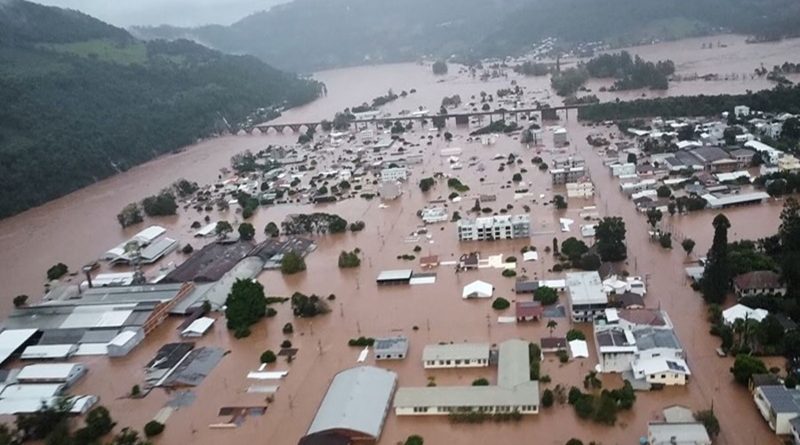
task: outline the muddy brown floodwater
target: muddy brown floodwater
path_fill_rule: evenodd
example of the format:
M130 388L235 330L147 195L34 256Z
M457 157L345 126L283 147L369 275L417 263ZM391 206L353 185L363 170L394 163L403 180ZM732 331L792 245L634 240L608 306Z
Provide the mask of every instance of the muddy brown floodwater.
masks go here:
M570 152L584 156L598 191L594 200L570 200L568 210L557 212L545 202L564 189L552 190L549 177L529 162L534 155L553 160L552 135L546 131L544 147L526 148L510 137L500 137L493 147L466 141L467 128L450 129L456 136L450 144L436 137L431 147L423 144L406 150L424 153L424 164L414 166L403 196L382 209L377 200L352 199L328 205L285 205L259 209L252 219L259 241L267 221L281 221L288 213L326 211L366 222L365 231L317 238L318 249L307 258L308 271L287 278L272 270L259 276L269 295L288 295L295 291L336 296L327 315L308 320L294 319L288 304L277 305L278 315L259 323L247 340L233 340L221 323L197 343L218 346L230 351L196 392L194 403L173 413L158 444L270 443L292 445L304 434L334 373L356 365L357 349L347 347L347 340L357 336L408 335L411 345L407 360L379 365L399 372L399 386L424 385L430 375L440 384L467 384L479 376L495 380L495 369L425 371L420 364L423 345L443 341L501 341L513 337L534 341L548 334L543 323L500 325L489 301L462 301L460 287L478 278L496 285L496 295L514 299L512 279L501 277L500 270L488 268L456 275L451 267L438 267L436 284L377 288L375 278L381 269L418 268L417 263L395 259L420 244L422 254L437 254L446 262L468 251L519 256L521 247L531 244L540 249L541 262L521 264L529 278L558 278L548 271L554 260L542 251L554 238L577 237L580 208L595 204L602 215L622 215L627 224L629 250L628 271L648 278L647 306L666 309L686 350L693 375L689 386L639 394L634 411L621 413L616 427L605 427L577 419L570 406L557 406L513 424L451 425L446 418L398 418L390 413L380 443L395 444L411 434L421 434L428 443L481 443L503 438L505 443L535 442L558 445L573 437L609 444L633 444L646 433L646 424L668 405L682 404L698 410L713 407L721 423L720 445L779 444L755 409L746 389L736 386L728 370L733 360L716 356L717 339L709 335L702 299L688 287L682 271L687 258L680 248L667 251L649 242L644 218L622 194L584 137L599 129L582 126L572 118L564 123L570 132ZM9 312L14 294L41 295L46 268L61 260L73 271L152 222L166 227L170 237L195 243L189 225L203 215L182 208L177 217L152 219L136 227L120 230L114 216L124 205L158 191L180 177L203 183L214 181L234 153L294 142L297 135L226 137L205 141L0 222L0 281L3 285L2 315ZM397 92L416 88L419 92L385 106L390 113L421 106L435 110L444 95L460 94L462 98L507 86L513 78L526 88L526 100L555 101L544 78L506 77L485 82L455 72L439 80L424 65L400 64L333 70L316 75L328 85L329 96L284 114L279 121L292 122L330 118L335 111L366 101L392 88ZM453 223L429 226L432 237L407 244L404 239L422 222L415 214L428 200L450 193L441 181L427 196L419 192L416 181L437 171L455 174L471 188L463 201L448 207L466 214L478 193L496 193L495 211L512 204L511 213L522 212L523 204L531 207L532 239L479 243L458 243ZM121 426L143 427L171 397L159 388L140 401L124 397L143 377L143 367L163 343L178 340L177 320L168 320L127 357L111 360L104 357L81 358L91 372L72 392L98 394ZM798 40L775 44L745 45L742 37L720 36L728 47L701 51L702 38L632 49L647 57L676 59L679 72L751 72L763 59L766 66L792 59L797 54ZM264 417L250 417L237 429L211 430L208 425L228 420L217 416L220 407L264 404L264 395L248 394L247 372L258 367L258 356L266 349L276 349L284 337L280 328L290 320L296 327L289 339L301 350L291 365L281 360L274 368L290 370ZM755 238L775 233L782 203L774 203L725 211L732 223L731 239ZM691 215L666 217L674 232L697 240L696 252L704 252L710 246L712 211L702 211ZM563 364L548 356L541 371L552 378L550 385L578 385L598 361L593 350L590 359ZM769 87L762 78L735 81L683 82L670 88L666 94L733 92ZM473 167L451 172L438 153L443 146L463 147L462 161L475 155L487 169L480 173ZM359 269L339 270L335 262L339 251L360 247L364 255ZM533 196L514 200L511 175L525 168L524 179ZM499 171L495 155L517 154L525 163ZM571 233L560 233L557 219L566 216L577 221ZM417 127L404 138L415 144L430 132ZM606 388L622 385L618 375L603 376ZM563 335L571 326L567 319L558 319L557 333ZM237 220L232 212L211 217ZM181 261L176 253L164 261Z

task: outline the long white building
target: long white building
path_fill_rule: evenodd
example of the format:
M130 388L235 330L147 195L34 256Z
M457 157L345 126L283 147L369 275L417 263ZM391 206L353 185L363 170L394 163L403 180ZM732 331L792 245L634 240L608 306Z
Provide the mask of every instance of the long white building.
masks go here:
M419 387L407 387L398 389L395 396L394 405L396 415L448 415L452 413L467 413L500 414L517 412L521 414L537 414L539 409L539 382L530 379L530 363L529 342L512 338L500 344L499 349L497 385L493 386Z
M478 241L508 239L523 238L530 236L530 215L522 214L516 215L505 215L486 217L480 217L472 219L460 219L457 224L459 241Z
M425 369L438 368L484 367L489 367L490 345L487 343L463 343L459 344L426 345L423 351L423 365Z

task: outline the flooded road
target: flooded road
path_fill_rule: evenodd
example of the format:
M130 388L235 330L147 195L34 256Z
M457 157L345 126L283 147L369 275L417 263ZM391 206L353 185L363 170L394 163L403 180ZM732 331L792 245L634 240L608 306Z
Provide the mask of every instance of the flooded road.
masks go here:
M669 251L649 242L645 219L623 195L584 137L598 129L581 126L573 119L566 123L571 139L570 151L584 156L598 191L594 201L570 200L568 210L556 211L546 202L565 190L551 188L549 172L540 172L530 161L536 155L548 162L560 154L552 149L552 132L545 131L545 147L528 148L504 135L492 147L466 141L467 128L447 128L456 135L452 143L435 136L431 145L408 146L407 152L422 152L425 163L414 166L403 196L380 209L378 200L351 199L330 205L283 205L259 209L250 221L256 228L256 240L264 240L263 227L270 221L280 222L289 213L323 211L366 222L365 231L317 238L318 249L307 258L308 271L287 278L274 270L259 276L269 295L289 295L294 291L336 296L327 315L308 320L295 319L288 304L275 305L279 315L259 323L247 340L233 340L220 322L199 344L219 346L231 352L195 392L195 403L172 414L158 443L256 443L293 444L305 433L334 373L354 365L360 349L347 347L348 338L402 333L411 339L408 359L379 365L399 372L399 386L424 385L432 375L439 385L467 384L477 377L496 378L496 369L425 371L420 364L423 345L443 341L502 341L513 337L534 341L548 334L544 323L498 324L497 315L510 315L513 309L498 313L485 301L463 301L459 293L464 285L478 279L493 283L497 295L513 300L514 280L491 268L456 274L452 267L439 266L435 285L376 287L375 278L383 269L418 268L418 262L396 259L419 245L423 254L438 254L442 261L457 259L460 254L479 249L483 256L498 254L518 256L525 245L537 246L541 261L521 264L529 278L557 278L563 274L550 272L554 259L543 251L553 240L577 236L581 207L596 204L602 215L622 215L627 223L629 252L628 271L648 278L647 306L666 309L687 352L693 375L689 386L639 394L634 410L620 413L618 424L611 428L579 420L568 405L556 406L515 424L452 425L444 418L398 418L390 413L380 443L394 444L411 434L421 434L429 444L489 442L501 437L508 443L530 442L558 445L573 437L610 444L632 444L646 433L646 423L671 404L684 404L696 410L713 406L722 426L721 445L779 444L759 415L746 390L735 385L728 370L733 360L716 356L717 339L709 335L702 298L690 289L682 273L686 256L679 247ZM227 137L209 140L141 166L0 223L0 283L4 284L0 313L8 314L14 294L28 293L35 302L42 291L46 268L60 261L75 270L149 224L160 224L178 241L197 243L189 226L204 215L183 208L176 217L151 219L127 230L120 229L114 217L124 205L161 190L180 177L205 184L214 181L234 153L295 142L297 135ZM512 77L485 82L452 72L441 82L424 66L401 64L328 71L316 76L327 83L329 95L307 106L286 112L279 121L291 122L329 118L338 110L367 101L393 88L395 92L416 88L418 92L383 107L393 113L422 106L436 111L443 95L459 94L467 103L469 96L509 86ZM428 226L432 238L406 242L406 237L422 223L415 213L430 200L451 193L442 180L427 195L418 190L417 181L436 172L454 174L471 188L460 203L448 203L449 210L467 214L477 194L496 194L497 201L487 204L497 211L511 204L510 214L522 212L523 205L530 206L533 236L528 240L459 244L453 223ZM121 426L143 427L171 397L157 389L140 401L126 398L133 384L142 382L144 365L164 342L177 341L177 320L168 320L128 356L120 359L88 358L89 375L73 392L98 394ZM228 420L216 415L222 406L264 405L264 395L247 393L247 372L258 368L258 357L265 349L277 349L284 337L280 327L291 320L296 332L288 338L301 351L291 365L280 359L274 369L290 370L264 417L250 417L236 429L211 430L208 425ZM701 39L634 49L676 59L679 71L694 72L704 63L720 72L744 69L748 54L756 62L767 47L774 64L793 59L798 41L770 45L744 45L742 37L731 38L732 43L708 63L710 50L699 50ZM756 238L776 232L781 202L724 211L732 222L731 239ZM678 233L696 240L698 255L709 249L714 211L666 218ZM549 386L578 386L597 360L592 349L590 359L563 365L550 356L541 369L553 379ZM670 88L667 94L706 93L712 84L729 93L770 86L754 81L684 82ZM451 171L438 151L446 146L463 148L462 161L474 156L487 168ZM528 89L527 100L557 101L549 92L547 78L514 78ZM340 250L362 249L362 263L358 269L340 270L335 262ZM514 187L505 187L517 171L533 195L514 200ZM492 157L514 153L524 162L498 171L499 162ZM418 126L404 137L415 145L432 132ZM561 233L557 222L561 216L576 220L571 233ZM618 375L604 378L607 389L622 385ZM241 219L232 212L213 212L211 218ZM557 335L572 328L567 319L558 319ZM318 168L336 161L331 155ZM735 47L736 58L725 54ZM166 261L183 259L177 253Z

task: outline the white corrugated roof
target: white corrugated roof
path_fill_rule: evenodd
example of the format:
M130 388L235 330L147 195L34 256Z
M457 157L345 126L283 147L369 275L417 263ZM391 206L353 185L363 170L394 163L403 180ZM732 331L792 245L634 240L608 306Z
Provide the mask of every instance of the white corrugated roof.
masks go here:
M136 332L131 330L127 330L121 332L111 340L108 344L115 346L123 346L134 337L136 336Z
M37 332L37 329L11 329L0 332L0 363L4 362L21 346Z
M372 366L361 366L340 372L334 378L327 391L307 433L308 435L325 431L338 430L342 429L355 431L376 438L380 436L385 416L395 388L397 375L393 372Z
M73 354L77 350L77 346L73 344L68 344L64 345L35 345L27 347L21 354L21 359L36 359L59 358L66 358Z
M201 336L214 324L215 320L209 317L202 317L195 320L186 328L181 332L181 335L186 336Z
M38 401L45 400L58 395L63 388L63 384L15 384L5 387L0 394L0 399L34 399Z
M50 380L65 379L77 368L83 366L79 364L69 363L55 363L51 364L35 364L26 366L21 370L17 376L17 380L37 380L46 379Z

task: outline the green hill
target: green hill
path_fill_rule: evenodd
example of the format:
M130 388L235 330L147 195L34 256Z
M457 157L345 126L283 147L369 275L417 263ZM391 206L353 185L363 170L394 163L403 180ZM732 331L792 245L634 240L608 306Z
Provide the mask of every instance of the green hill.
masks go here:
M254 57L227 55L185 40L144 42L134 38L127 32L75 11L43 6L19 0L13 0L0 6L0 167L0 217L7 216L65 194L135 165L222 131L237 130L233 126L258 108L289 107L311 101L318 96L321 85L272 68Z
M653 39L668 39L711 34L726 30L768 39L800 35L800 2L795 0L445 0L295 0L266 11L255 13L229 26L135 28L134 32L144 38L188 38L230 53L254 55L278 67L302 71L375 62L408 61L427 54L445 58L454 55L465 59L514 54L547 37L557 37L567 43L603 40L618 44L625 44Z

